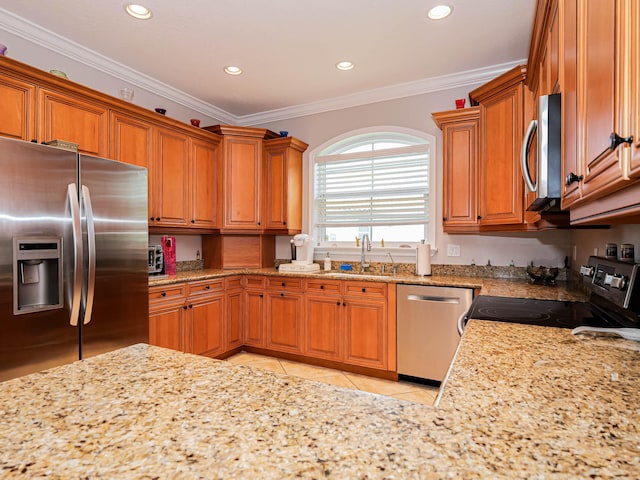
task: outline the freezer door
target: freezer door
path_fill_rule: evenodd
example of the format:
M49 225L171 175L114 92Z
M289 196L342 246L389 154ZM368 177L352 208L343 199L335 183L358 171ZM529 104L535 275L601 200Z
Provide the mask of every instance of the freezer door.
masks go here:
M78 329L71 326L70 303L73 298L74 260L71 208L68 198L69 185L75 186L77 178L77 157L75 153L22 141L0 138L0 381L78 360Z
M148 342L148 270L147 169L105 159L80 155L80 200L83 229L84 258L83 295L81 316L82 358L91 356L135 343Z

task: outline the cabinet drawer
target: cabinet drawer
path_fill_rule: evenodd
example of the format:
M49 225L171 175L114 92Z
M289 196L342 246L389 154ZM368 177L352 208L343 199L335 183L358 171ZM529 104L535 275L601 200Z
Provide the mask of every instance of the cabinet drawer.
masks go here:
M149 292L149 298L150 304L158 303L171 302L185 297L186 287L185 283L177 284L150 287Z
M260 290L264 289L265 278L261 276L244 276L244 284L245 288L254 289L258 289Z
M307 279L305 283L305 291L312 293L339 294L341 293L341 282L338 280L312 279Z
M367 282L361 282L345 281L345 296L354 296L372 298L385 298L387 293L387 283Z
M280 290L284 289L291 290L300 290L302 287L302 278L282 277L268 277L267 280L267 289L274 290Z
M220 292L224 291L224 279L212 279L203 281L191 282L188 284L189 288L189 295L199 295L212 293L216 292Z
M229 277L225 278L225 290L239 289L242 288L242 279L241 275L236 277Z

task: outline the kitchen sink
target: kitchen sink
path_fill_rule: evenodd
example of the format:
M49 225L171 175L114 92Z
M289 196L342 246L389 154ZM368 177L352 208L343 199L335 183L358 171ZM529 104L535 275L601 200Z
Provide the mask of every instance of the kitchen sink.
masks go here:
M331 277L336 277L351 276L363 278L387 278L395 276L391 273L380 273L374 274L374 273L354 271L347 271L333 272L325 273L324 276Z

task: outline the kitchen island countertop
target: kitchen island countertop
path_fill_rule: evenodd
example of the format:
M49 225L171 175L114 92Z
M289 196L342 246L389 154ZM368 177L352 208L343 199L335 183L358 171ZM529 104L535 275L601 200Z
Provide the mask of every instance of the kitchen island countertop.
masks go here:
M571 336L570 330L472 320L465 332L444 391L436 408L141 344L0 384L0 477L5 478L253 478L270 479L299 478L468 478L580 478L593 477L637 478L640 471L639 344L620 339Z

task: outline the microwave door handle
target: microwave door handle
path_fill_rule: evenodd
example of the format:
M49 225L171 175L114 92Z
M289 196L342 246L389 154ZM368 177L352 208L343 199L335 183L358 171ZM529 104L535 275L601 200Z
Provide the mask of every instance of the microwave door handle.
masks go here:
M84 306L84 319L83 324L88 324L91 320L94 299L96 272L96 246L95 223L90 193L89 189L83 185L82 188L82 199L86 218L88 259L87 272L87 281L82 290L82 298Z
M532 192L537 191L537 183L534 184L530 174L529 165L529 158L530 148L533 136L537 128L537 120L533 119L530 123L523 141L521 151L521 169L523 178L528 188Z
M72 229L73 251L73 268L72 283L68 297L70 304L70 325L74 327L78 325L80 306L82 283L82 265L83 253L80 211L77 188L75 182L68 185L67 192L67 196L70 208Z

